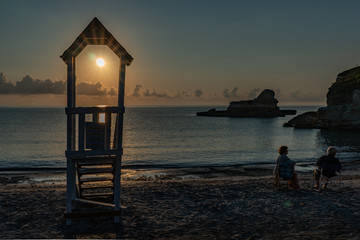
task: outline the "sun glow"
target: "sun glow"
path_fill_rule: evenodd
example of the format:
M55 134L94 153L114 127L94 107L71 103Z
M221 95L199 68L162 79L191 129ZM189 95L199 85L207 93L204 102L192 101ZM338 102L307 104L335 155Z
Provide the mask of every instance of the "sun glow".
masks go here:
M98 58L96 59L96 63L99 67L103 67L105 64L105 63L104 59L100 58Z

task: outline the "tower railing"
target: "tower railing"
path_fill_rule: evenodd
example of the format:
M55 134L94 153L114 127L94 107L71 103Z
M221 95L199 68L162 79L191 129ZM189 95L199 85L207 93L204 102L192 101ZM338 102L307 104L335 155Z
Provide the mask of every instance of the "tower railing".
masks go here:
M118 150L117 141L117 136L122 136L116 131L120 131L116 123L125 111L125 107L119 107L107 106L105 107L77 107L71 108L67 107L65 111L67 115L71 115L78 119L77 132L77 137L72 141L77 141L74 143L75 149L69 150L66 151L66 157L79 157L90 156L113 155L122 155L123 151L122 148ZM112 121L112 114L116 114L116 120ZM87 115L90 115L92 121L87 121Z

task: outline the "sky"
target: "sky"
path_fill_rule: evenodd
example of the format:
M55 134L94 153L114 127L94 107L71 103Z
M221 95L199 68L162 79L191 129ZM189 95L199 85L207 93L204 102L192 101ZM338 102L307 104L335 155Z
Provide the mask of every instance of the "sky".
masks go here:
M360 65L360 34L358 30L360 1L304 0L269 1L263 0L239 1L200 1L137 0L133 1L96 1L0 0L0 32L0 106L66 106L66 65L59 57L96 16L135 60L126 70L125 106L165 105L181 105L226 106L231 101L253 99L264 89L273 89L280 105L326 105L326 94L338 73ZM118 59L106 46L87 46L76 59L77 69L77 105L82 106L102 104L116 105L118 81ZM102 57L106 64L102 67L96 66L96 59Z

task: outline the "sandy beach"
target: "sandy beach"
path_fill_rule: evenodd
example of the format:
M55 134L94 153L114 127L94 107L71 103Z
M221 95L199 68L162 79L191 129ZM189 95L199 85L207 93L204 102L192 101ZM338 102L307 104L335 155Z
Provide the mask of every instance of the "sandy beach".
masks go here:
M120 224L113 224L113 217L103 217L73 220L72 226L66 226L63 214L65 209L65 174L61 172L56 173L6 172L0 174L0 238L106 238L129 239L360 239L360 190L359 186L360 166L358 162L345 164L340 184L332 184L327 191L317 191L312 188L314 183L310 170L299 172L300 190L288 190L284 181L279 191L272 188L273 179L270 167L249 166L225 168L180 169L161 171L146 171L124 170L122 183L121 202L124 207Z

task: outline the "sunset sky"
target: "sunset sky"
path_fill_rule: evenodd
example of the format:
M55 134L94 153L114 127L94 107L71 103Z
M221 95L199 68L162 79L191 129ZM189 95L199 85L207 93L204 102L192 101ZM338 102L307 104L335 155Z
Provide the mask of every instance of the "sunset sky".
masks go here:
M1 0L0 29L0 106L66 106L66 66L59 56L67 49L93 18L97 17L131 55L135 59L126 71L126 105L226 105L233 100L253 99L265 88L273 89L281 105L325 105L327 90L336 79L337 74L360 64L359 1L295 1L291 0L277 1L165 1L95 1ZM118 77L118 58L105 46L89 46L77 58L78 105L111 104L115 102ZM96 66L96 59L102 57L106 64L102 67Z

